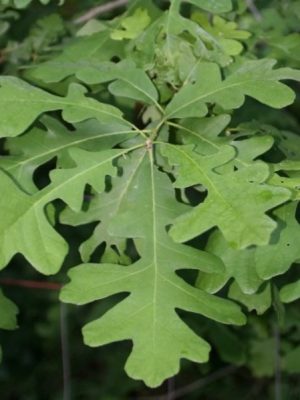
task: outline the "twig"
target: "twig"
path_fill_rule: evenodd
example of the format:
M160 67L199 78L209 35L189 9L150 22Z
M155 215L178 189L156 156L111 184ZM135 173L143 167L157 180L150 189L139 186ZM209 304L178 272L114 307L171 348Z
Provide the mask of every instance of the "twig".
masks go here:
M281 340L279 326L278 321L276 321L274 325L274 329L275 349L274 347L275 355L275 387L274 391L275 396L275 400L281 400L282 396L281 395L281 385L282 381L281 366L281 358L280 354Z
M54 290L56 291L61 289L62 285L60 283L52 282L33 281L29 280L20 280L8 278L4 278L0 279L0 284L8 286L17 286L32 289Z
M87 12L78 18L74 20L75 25L76 24L81 24L86 22L93 18L105 13L110 12L114 10L123 6L127 5L127 4L129 0L114 0L116 1L111 1L105 4L98 6L95 7L91 9Z
M208 376L195 381L190 384L176 390L172 394L172 399L175 400L181 398L190 393L194 391L204 387L212 383L233 373L239 368L235 366L229 366L215 372ZM169 394L158 396L149 396L140 398L140 400L165 400Z
M175 387L175 378L173 377L168 379L168 389L167 400L174 400L175 398L174 399Z
M262 16L260 12L256 6L254 0L245 0L247 5L247 7L253 15L254 17L257 21L261 21L262 20Z
M66 304L61 303L60 308L60 325L61 347L62 355L63 377L63 400L71 400L71 375L70 356L68 336L67 312Z

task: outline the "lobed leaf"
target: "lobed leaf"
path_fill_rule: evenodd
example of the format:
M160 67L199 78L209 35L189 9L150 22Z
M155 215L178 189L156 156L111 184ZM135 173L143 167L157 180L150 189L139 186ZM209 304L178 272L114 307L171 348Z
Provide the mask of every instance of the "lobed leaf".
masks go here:
M270 236L277 225L272 219L266 216L265 212L287 201L291 196L290 190L269 185L264 183L268 178L269 172L267 165L259 163L251 165L240 170L222 174L216 173L215 169L232 160L235 154L233 148L225 146L217 153L207 156L200 155L189 146L183 146L165 145L163 152L172 165L178 166L177 174L176 187L181 188L186 188L194 185L201 184L207 189L208 195L204 202L197 206L193 210L179 218L171 229L171 235L175 241L184 242L201 234L216 226L220 229L226 239L233 248L244 248L250 245L264 245L268 243Z
M134 239L141 260L129 266L109 264L86 264L76 267L70 271L71 282L62 290L61 297L63 301L78 304L84 304L119 293L129 293L127 297L99 319L88 324L83 331L86 344L94 347L116 341L133 340L133 349L126 364L126 372L135 379L142 379L151 387L157 387L167 378L178 372L180 359L184 358L199 362L207 361L209 345L186 326L176 313L176 309L197 313L221 322L240 324L244 323L244 317L234 303L210 295L191 286L175 273L178 269L193 269L211 271L219 270L223 266L217 258L209 254L186 246L173 243L165 230L181 207L174 198L174 194L168 177L154 168L152 158L145 154L144 159L132 182L132 189L113 218L108 230L111 235Z
M87 91L83 86L74 83L71 85L67 96L63 97L57 96L30 85L24 81L14 77L0 77L0 99L1 104L0 115L0 137L11 137L16 136L22 133L43 113L58 110L63 110L63 117L66 121L71 123L78 122L92 118L96 118L103 123L114 123L118 122L126 125L126 121L122 117L122 112L116 107L98 102L94 99L84 96ZM127 128L132 127L127 122ZM14 117L18 114L18 118Z
M125 126L121 124L114 124L104 125L94 120L86 121L77 125L74 131L70 131L55 119L45 115L41 120L46 129L33 128L23 136L15 138L9 138L6 143L6 149L10 151L10 156L3 156L0 160L0 167L4 169L10 175L27 191L32 193L36 191L36 187L33 181L33 175L36 169L47 162L56 157L61 165L64 161L69 158L69 149L74 147L94 151L108 149L131 137L135 137L136 133Z
M282 108L292 103L295 98L294 92L287 86L278 81L288 79L300 80L300 72L289 68L282 68L275 70L273 68L276 62L273 60L263 59L261 60L253 60L244 62L239 68L222 80L220 69L217 64L209 63L200 63L194 74L194 81L183 86L173 98L166 108L166 117L169 119L174 118L201 117L206 115L208 111L207 103L215 103L221 106L225 110L235 109L241 107L245 100L246 95L254 98L262 103L275 108Z

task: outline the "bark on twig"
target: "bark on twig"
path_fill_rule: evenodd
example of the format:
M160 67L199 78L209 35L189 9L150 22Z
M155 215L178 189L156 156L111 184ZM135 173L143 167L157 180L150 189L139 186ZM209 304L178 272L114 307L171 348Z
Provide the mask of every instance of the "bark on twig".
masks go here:
M31 289L35 289L52 290L57 291L55 290L60 290L62 286L60 283L52 282L35 281L27 280L21 280L9 278L3 278L1 279L0 280L0 285L21 287Z
M238 367L234 366L229 366L215 372L208 376L195 381L190 384L183 387L177 389L172 392L172 399L175 400L182 398L186 395L202 388L214 382L227 376L232 374L238 370ZM143 397L139 400L166 400L170 397L170 392L165 395L157 396L149 396Z
M116 1L111 1L105 4L98 6L94 7L78 18L74 20L75 25L76 24L81 24L86 22L96 17L105 13L110 12L116 9L124 6L128 4L128 0L114 0Z
M260 12L256 6L254 0L245 0L247 5L247 7L253 15L254 17L257 21L261 21L262 20L262 16Z
M70 354L69 345L68 328L67 309L67 305L61 302L60 309L60 324L61 344L62 356L63 378L63 400L71 400L72 397L71 392L71 371Z

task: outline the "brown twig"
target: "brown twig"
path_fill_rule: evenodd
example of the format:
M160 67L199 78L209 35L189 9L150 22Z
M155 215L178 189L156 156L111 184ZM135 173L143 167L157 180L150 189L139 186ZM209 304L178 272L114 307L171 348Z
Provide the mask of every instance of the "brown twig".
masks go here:
M61 289L62 285L62 284L54 282L44 282L40 281L24 280L20 280L9 278L2 278L1 280L0 278L0 283L1 285L12 286L16 286L31 289L35 289L52 290L56 291Z
M60 309L60 323L61 345L62 356L63 378L63 400L71 400L72 396L71 391L71 373L70 352L69 345L68 328L67 305L61 302Z
M281 394L282 390L281 391L282 382L281 361L281 357L280 353L281 343L280 330L278 320L275 320L274 327L274 334L275 344L274 349L275 355L274 353L275 361L275 372L274 395L274 399L277 400L281 400L282 398Z
M262 16L260 12L256 6L254 0L245 0L247 5L247 7L253 15L254 17L257 21L261 21L262 20Z
M194 391L204 387L212 383L233 373L239 368L235 366L229 366L215 372L208 376L195 381L190 384L178 389L173 391L172 395L172 399L175 400L180 398L184 398L184 396ZM139 400L167 400L171 393L159 396L151 396L143 397Z
M168 379L168 389L167 400L173 400L175 399L174 395L175 391L175 377L173 377Z
M128 4L128 0L114 0L116 1L111 1L105 4L98 6L94 7L84 14L76 19L74 21L75 24L81 24L86 22L102 14L109 12L126 5Z

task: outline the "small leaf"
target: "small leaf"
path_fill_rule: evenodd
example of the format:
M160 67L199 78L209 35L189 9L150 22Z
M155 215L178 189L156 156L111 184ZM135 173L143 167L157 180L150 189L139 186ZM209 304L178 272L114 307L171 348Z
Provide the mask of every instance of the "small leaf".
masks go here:
M262 290L257 293L247 294L243 293L240 288L235 282L230 287L228 297L246 306L250 312L254 310L256 311L258 315L262 315L271 307L272 303L271 287L268 283Z
M110 37L114 40L120 41L126 39L134 39L139 36L150 23L151 19L146 9L137 8L131 16L127 16L120 21L121 29L116 29L112 31Z
M274 221L265 215L266 211L288 200L292 194L286 189L278 188L264 183L269 175L268 166L261 163L254 164L240 170L221 175L215 172L216 168L232 160L234 156L234 149L225 145L219 152L209 156L203 156L194 151L190 146L182 146L166 145L163 150L172 165L178 166L177 174L176 187L181 188L186 188L194 185L201 184L208 190L208 195L204 202L197 206L193 210L177 219L171 230L171 235L175 241L184 242L197 236L216 226L220 229L230 246L237 248L244 248L252 244L263 245L268 244L270 236L276 225Z

